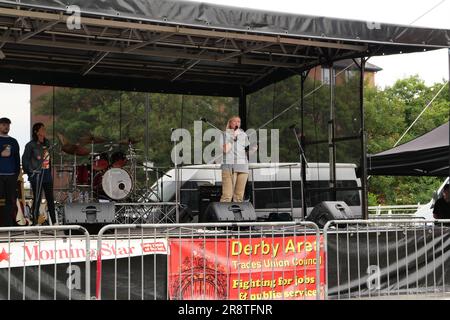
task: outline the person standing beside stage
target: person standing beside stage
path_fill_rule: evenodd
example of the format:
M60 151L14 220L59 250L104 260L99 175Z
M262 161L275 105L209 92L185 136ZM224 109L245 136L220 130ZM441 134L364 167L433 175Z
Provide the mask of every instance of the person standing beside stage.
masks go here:
M57 224L55 213L53 190L53 184L51 172L50 143L46 136L46 129L43 123L34 123L32 130L32 140L26 144L24 153L22 157L22 164L25 172L28 176L33 192L33 204L32 209L34 220L34 224L38 224L40 201L44 191L51 220L53 224Z
M436 201L433 211L433 217L436 219L450 219L450 189L449 184L446 184L443 188L442 197Z
M7 227L15 225L13 217L13 214L16 203L17 193L16 186L17 188L17 182L20 171L20 152L17 140L8 135L11 123L10 119L4 117L0 119L0 199L4 199L3 222L3 226Z
M241 119L237 115L228 120L225 132L222 135L222 140L223 160L221 168L222 170L222 193L220 201L223 202L242 202L244 197L245 189L248 176L249 166L246 152L246 148L249 144L249 140L247 134L240 128L241 124Z

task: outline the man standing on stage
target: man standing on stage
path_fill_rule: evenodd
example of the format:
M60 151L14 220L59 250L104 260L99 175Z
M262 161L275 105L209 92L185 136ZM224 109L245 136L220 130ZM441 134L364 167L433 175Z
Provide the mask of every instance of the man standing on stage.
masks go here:
M20 171L20 156L19 145L16 139L9 136L10 126L11 122L10 119L4 117L0 119L0 199L4 200L3 215L2 213L3 226L7 227L11 226L15 226L13 215L17 197L17 189L16 191L17 182Z
M53 225L57 224L55 213L54 199L53 194L53 182L51 173L50 144L49 140L46 137L46 129L43 123L38 122L33 125L32 132L32 140L26 144L24 153L22 157L22 164L25 172L28 176L33 192L33 205L32 209L34 220L34 225L38 224L40 202L42 195L42 191L44 191L47 202L48 210Z

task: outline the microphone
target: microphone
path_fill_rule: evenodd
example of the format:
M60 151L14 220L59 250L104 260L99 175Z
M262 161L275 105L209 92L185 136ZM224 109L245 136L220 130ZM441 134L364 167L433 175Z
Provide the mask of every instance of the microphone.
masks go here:
M203 122L207 122L207 119L203 117L202 117L199 119Z
M234 129L235 133L238 129L238 126L236 125ZM237 140L237 135L236 135L233 140L236 142Z
M291 124L293 125L289 126L289 129L294 129L295 128L295 124Z

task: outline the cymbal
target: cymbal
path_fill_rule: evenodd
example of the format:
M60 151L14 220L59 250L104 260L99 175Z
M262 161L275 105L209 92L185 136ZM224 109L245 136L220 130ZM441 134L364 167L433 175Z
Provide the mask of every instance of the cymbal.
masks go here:
M82 146L78 145L68 144L62 146L62 150L68 154L74 155L85 156L90 154L90 151L86 148Z
M64 145L69 144L67 138L63 135L60 133L56 133L56 134L58 138L58 139L62 145Z
M119 144L117 143L111 142L109 142L103 145L105 148L119 147Z
M79 141L80 144L96 144L103 143L107 141L105 138L101 137L97 137L90 134L88 135L86 135L80 138Z
M119 141L117 142L122 145L135 144L139 142L139 140L131 138L125 138L127 139L123 139Z

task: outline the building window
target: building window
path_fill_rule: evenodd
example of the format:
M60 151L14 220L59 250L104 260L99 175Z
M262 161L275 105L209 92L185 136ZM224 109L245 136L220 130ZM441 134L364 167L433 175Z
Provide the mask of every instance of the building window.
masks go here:
M330 69L328 68L322 68L322 83L325 84L330 84Z
M349 81L356 78L358 74L358 72L354 70L346 70L345 72L345 76L346 82L350 82Z

